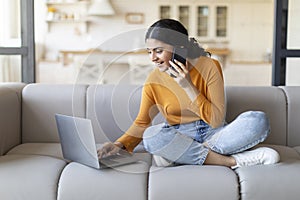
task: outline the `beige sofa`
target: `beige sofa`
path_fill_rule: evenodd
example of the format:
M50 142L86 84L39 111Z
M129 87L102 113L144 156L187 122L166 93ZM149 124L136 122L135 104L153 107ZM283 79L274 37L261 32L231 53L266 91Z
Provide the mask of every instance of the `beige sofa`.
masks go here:
M273 147L280 153L281 159L280 163L268 166L256 166L240 168L234 170L220 166L192 166L186 165L164 168L160 168L152 164L151 156L143 150L142 143L136 150L136 155L140 158L141 162L112 169L98 170L73 162L69 163L63 159L54 117L55 113L91 118L97 143L101 143L118 138L130 125L138 112L141 86L127 85L59 85L7 83L0 85L0 199L7 200L19 199L24 200L96 200L131 199L141 200L186 199L191 200L195 199L258 200L270 199L275 200L300 199L300 133L298 127L300 123L300 87L227 87L227 121L229 122L242 112L248 110L261 110L266 112L271 121L271 133L264 145ZM159 115L153 122L158 123L163 120Z

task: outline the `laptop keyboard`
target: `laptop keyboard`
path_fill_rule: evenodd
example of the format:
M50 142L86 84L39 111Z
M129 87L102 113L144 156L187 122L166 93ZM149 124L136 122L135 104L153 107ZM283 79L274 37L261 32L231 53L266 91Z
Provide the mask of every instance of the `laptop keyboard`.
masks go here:
M100 159L100 163L107 165L113 165L118 163L119 162L109 159Z
M100 163L102 163L106 165L113 165L119 163L121 159L129 157L127 156L129 155L116 154L118 155L113 155L106 157L100 159Z

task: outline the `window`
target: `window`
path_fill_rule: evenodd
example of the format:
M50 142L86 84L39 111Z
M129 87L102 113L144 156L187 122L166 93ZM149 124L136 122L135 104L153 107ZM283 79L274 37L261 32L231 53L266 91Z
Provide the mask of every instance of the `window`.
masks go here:
M1 0L0 3L0 70L0 82L25 82L27 83L35 81L34 66L35 62L34 49L34 44L33 9L33 0Z
M288 19L287 42L287 49L295 50L296 52L298 49L298 55L297 53L296 57L291 58L287 58L286 63L286 81L285 85L292 86L299 86L300 84L300 77L299 79L300 69L299 65L300 61L300 56L299 52L300 46L300 40L299 36L300 30L298 19L300 18L300 2L296 0L290 0L289 3L288 15Z
M189 6L179 6L179 20L187 29L188 31L189 29Z
M272 84L276 86L281 85L300 85L299 77L294 76L294 74L299 74L300 66L299 68L300 48L300 41L298 37L300 29L298 23L296 19L300 17L299 10L300 12L300 2L296 0L277 0L276 4L276 21L274 35L274 41L276 41L274 45L273 68L273 75Z
M208 24L209 10L208 6L199 6L197 12L197 17L198 21L197 26L197 35L201 37L207 37L208 35Z
M171 16L171 7L169 6L160 6L160 18L163 19L170 18Z
M216 8L217 12L216 19L216 36L219 37L226 37L227 35L227 7L225 6L217 6Z

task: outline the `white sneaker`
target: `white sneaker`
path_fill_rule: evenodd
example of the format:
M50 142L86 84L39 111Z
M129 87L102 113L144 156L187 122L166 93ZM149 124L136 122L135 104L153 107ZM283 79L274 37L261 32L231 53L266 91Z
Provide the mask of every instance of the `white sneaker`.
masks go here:
M265 165L272 164L279 162L280 158L279 154L274 150L270 148L265 147L261 147L256 149L232 155L232 156L236 161L237 165L230 168L234 169L238 167L247 166L257 165L261 164Z
M155 162L158 167L165 167L172 166L174 163L162 157L157 155L153 155L153 158Z

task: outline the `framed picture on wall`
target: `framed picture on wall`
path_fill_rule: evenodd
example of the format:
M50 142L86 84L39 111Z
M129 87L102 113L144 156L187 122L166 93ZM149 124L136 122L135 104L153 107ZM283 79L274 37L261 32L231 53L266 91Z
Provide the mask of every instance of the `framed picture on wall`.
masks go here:
M144 14L142 13L126 13L125 20L126 18L127 23L132 24L142 24L144 21Z

